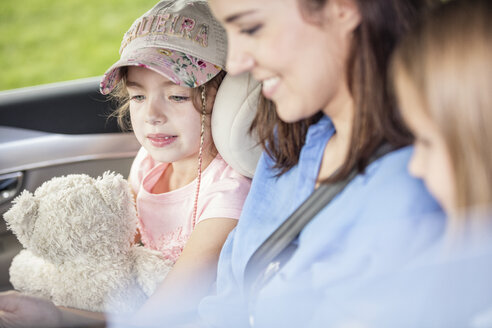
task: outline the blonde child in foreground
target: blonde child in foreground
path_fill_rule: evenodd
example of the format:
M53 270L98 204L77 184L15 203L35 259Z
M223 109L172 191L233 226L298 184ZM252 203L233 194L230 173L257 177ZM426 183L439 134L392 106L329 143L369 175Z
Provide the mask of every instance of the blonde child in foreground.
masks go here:
M210 118L216 93L223 79L227 45L225 32L209 11L207 2L198 0L166 0L159 3L136 21L125 35L120 49L121 59L108 70L101 81L101 93L112 95L121 104L116 114L120 122L129 125L142 146L132 165L129 180L135 193L141 239L145 246L162 252L164 257L176 263L155 293L133 318L136 325L152 322L151 317L156 313L162 318L182 312L193 311L199 299L209 292L215 279L217 263L221 247L229 233L235 226L251 181L238 173L225 162L215 148L210 127ZM0 326L11 324L46 326L68 326L72 324L89 322L90 313L61 311L45 301L18 294L3 295L0 299L0 308L4 311L0 319ZM97 321L104 318L95 315Z
M492 327L492 287L489 280L492 275L492 231L491 227L492 179L492 93L492 2L488 0L458 0L447 2L436 10L404 39L393 55L392 75L402 115L415 137L415 148L409 167L412 175L422 178L430 191L442 205L447 215L447 235L423 255L416 258L409 258L407 265L394 267L344 300L337 299L332 306L345 316L334 327L345 327L352 323L364 328L417 327L441 328L458 327Z

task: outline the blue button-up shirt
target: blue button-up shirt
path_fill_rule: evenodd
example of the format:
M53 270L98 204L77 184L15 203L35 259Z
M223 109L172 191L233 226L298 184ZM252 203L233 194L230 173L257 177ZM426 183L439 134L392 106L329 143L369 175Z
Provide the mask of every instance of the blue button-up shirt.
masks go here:
M229 236L220 255L217 280L217 295L205 298L200 305L200 314L204 323L216 327L238 327L252 325L266 327L302 327L328 309L318 307L325 298L340 290L348 292L367 281L372 276L403 259L422 251L442 235L445 217L429 213L441 213L440 207L429 194L421 181L410 176L406 168L413 148L407 147L390 153L372 163L321 211L312 220L304 229L298 239L298 248L289 261L263 289L254 304L248 304L244 287L244 272L247 262L255 251L314 190L325 146L335 131L331 120L326 116L309 128L298 164L280 176L272 167L274 162L265 152L259 161L248 197L236 229ZM409 229L415 232L409 235Z

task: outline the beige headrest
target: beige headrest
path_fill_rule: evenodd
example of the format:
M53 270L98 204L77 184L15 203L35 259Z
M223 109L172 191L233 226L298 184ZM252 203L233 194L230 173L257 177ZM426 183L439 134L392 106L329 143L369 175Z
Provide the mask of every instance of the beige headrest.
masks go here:
M249 133L249 129L256 112L259 96L261 89L261 84L249 75L249 74L246 73L234 76L226 75L218 90L211 119L212 134L216 148L224 160L232 167L241 174L248 177L252 177L262 150L256 138Z

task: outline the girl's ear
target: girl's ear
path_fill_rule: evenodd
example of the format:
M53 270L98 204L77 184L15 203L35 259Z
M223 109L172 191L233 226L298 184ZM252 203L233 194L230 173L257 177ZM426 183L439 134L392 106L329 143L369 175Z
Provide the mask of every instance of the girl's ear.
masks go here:
M4 218L9 229L16 235L18 239L25 248L28 247L31 236L34 229L34 225L38 217L38 213L39 203L37 198L33 194L26 190L24 190L21 194L14 199L12 207L4 214Z

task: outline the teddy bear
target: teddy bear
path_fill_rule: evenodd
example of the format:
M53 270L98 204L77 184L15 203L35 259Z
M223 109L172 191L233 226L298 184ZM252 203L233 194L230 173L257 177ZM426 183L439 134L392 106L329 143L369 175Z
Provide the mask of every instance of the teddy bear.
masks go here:
M54 178L43 183L33 194L26 190L14 199L12 207L3 215L8 227L15 234L24 248L13 260L10 269L10 280L15 289L25 293L50 299L57 305L71 307L91 311L113 313L131 313L138 309L153 292L172 267L173 263L165 258L158 252L133 243L137 225L137 215L133 196L128 183L121 175L108 171L96 179L84 174L74 174Z

